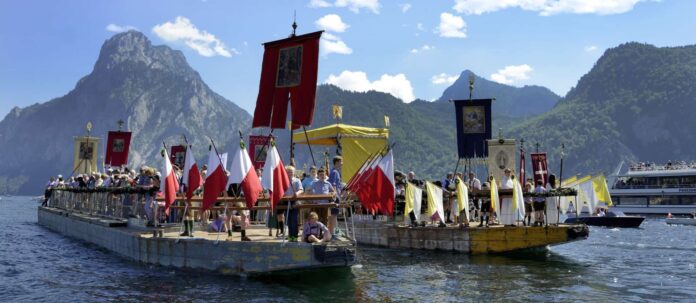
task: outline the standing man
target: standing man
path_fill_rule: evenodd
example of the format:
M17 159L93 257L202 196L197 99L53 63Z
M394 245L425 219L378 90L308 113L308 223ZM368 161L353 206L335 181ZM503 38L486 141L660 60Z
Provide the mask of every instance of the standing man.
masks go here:
M298 209L294 207L297 201L294 199L288 202L289 209L285 211L288 213L287 223L288 227L288 238L290 242L297 242L299 232L298 219ZM291 197L295 198L303 193L303 189L301 180L295 176L295 167L290 165L285 167L287 175L291 178L291 185L284 194L285 197Z
M453 182L453 176L454 176L453 172L448 172L445 179L442 181L443 197L443 202L445 209L445 223L452 223L450 217L452 210L451 198L452 194L451 194Z
M344 185L342 182L340 172L343 164L343 160L341 156L335 156L333 159L333 165L334 167L330 173L328 180L336 191L337 198L336 202L340 204L339 198ZM330 213L328 225L329 230L332 236L331 240L337 240L336 232L335 230L337 226L337 217L339 213L339 207L334 207L336 208L331 208Z
M481 181L480 180L476 178L476 176L474 172L469 172L468 177L468 185L469 191L474 191L472 190L480 191L482 187ZM474 217L478 218L480 222L482 222L481 213L480 215L481 208L479 204L479 199L472 199L472 204L473 202L475 212Z

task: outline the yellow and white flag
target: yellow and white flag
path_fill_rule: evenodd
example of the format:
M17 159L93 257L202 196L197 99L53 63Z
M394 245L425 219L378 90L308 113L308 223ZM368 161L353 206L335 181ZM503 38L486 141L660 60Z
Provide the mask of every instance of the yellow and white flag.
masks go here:
M342 112L343 106L342 106L335 104L332 107L332 111L334 119L341 120L342 118Z
M428 214L432 218L437 214L439 220L443 223L445 222L443 202L443 189L434 184L430 182L426 182L426 190L428 197Z
M512 200L513 206L517 214L518 218L515 219L519 220L523 220L525 216L524 199L522 188L520 184L517 180L513 180L513 196Z
M491 207L493 208L493 212L496 212L500 210L500 201L498 193L498 186L496 181L495 178L492 178L490 184L490 191Z
M404 219L406 223L409 223L409 214L412 210L415 215L417 222L420 218L422 198L422 189L407 181L405 192L405 204Z
M456 190L458 207L460 211L464 210L466 217L467 221L471 219L469 213L469 203L468 188L460 178L456 176L455 184L456 182Z
M607 206L611 206L613 205L610 194L608 188L606 179L604 175L600 174L592 179L594 189L597 200L606 203Z

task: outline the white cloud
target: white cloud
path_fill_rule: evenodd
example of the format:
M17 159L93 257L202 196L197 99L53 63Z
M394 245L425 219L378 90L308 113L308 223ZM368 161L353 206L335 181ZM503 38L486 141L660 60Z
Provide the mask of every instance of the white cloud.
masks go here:
M123 32L131 30L136 30L138 29L132 26L126 25L123 26L119 25L113 24L109 24L106 26L106 30L110 32L117 32L115 33Z
M526 64L521 65L510 65L503 68L499 70L495 73L491 75L491 79L496 82L504 84L512 84L521 81L529 79L529 74L533 71L532 67Z
M466 24L462 17L443 12L440 16L440 24L435 31L442 37L453 38L466 38Z
M459 77L458 75L451 75L444 73L443 73L436 75L432 76L431 81L434 84L438 85L442 84L446 84L450 85L454 83Z
M212 34L200 30L185 17L180 16L175 19L174 23L168 22L154 26L152 30L156 35L165 41L170 42L183 42L183 43L203 56L210 57L218 55L225 57L230 57L234 54L240 54L235 48L227 48L222 41L217 38Z
M425 45L421 46L423 47L411 49L410 52L414 54L421 52L422 52L434 49L436 47L425 44Z
M323 0L311 0L309 4L307 5L311 8L323 8L332 6L331 4Z
M417 23L416 28L421 31L425 31L425 29L422 23Z
M352 53L352 48L348 47L346 43L342 41L340 37L335 36L328 33L324 33L320 41L320 50L323 55L327 55L331 53L343 54L347 55Z
M591 45L592 46L587 46L584 48L585 52L593 52L597 50L598 48L597 46Z
M384 74L377 80L370 82L365 72L361 71L350 71L346 70L337 75L331 74L324 82L335 85L345 90L363 92L372 90L380 92L388 93L398 98L407 103L412 102L415 98L411 84L404 74L390 75Z
M579 14L594 14L601 15L620 14L630 11L638 2L653 1L657 0L455 0L454 10L460 13L479 15L509 8L518 8L529 11L539 12L539 15L547 16L564 13Z
M379 14L379 10L381 6L378 0L337 0L333 3L323 0L310 0L308 7L313 8L339 7L346 7L351 11L355 13L359 13L361 9L368 10L376 14Z
M411 9L412 5L409 3L404 3L399 5L401 9L402 13L406 13L407 11Z
M342 21L341 16L334 14L329 14L322 17L315 22L316 26L321 29L328 31L331 31L340 33L345 31L350 26Z

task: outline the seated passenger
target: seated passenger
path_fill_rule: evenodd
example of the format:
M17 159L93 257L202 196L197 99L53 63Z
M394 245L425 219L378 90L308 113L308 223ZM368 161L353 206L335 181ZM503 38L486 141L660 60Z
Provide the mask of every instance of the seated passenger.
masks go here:
M306 243L321 243L325 241L329 241L331 239L331 235L328 229L325 225L318 221L318 214L315 212L311 212L308 217L304 225L303 230L303 237Z

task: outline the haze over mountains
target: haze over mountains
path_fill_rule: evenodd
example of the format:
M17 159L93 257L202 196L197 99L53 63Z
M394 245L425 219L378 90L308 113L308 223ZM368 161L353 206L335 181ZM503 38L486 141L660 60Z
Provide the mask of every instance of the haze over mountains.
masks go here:
M0 184L0 193L39 193L48 177L59 173L69 175L72 162L73 136L84 134L84 126L88 120L94 123L93 134L103 138L98 152L102 158L106 131L115 129L117 119L126 120L126 129L133 131L130 162L133 167L146 163L159 167L161 160L158 155L162 142L179 143L181 134L186 134L199 161L205 160L209 136L216 140L221 150L231 149L237 137L237 130L249 133L251 115L211 90L188 64L182 53L165 46L153 46L142 33L131 31L116 35L104 43L93 71L78 82L68 94L45 103L14 109L0 123ZM695 123L689 114L695 110L696 46L662 48L629 42L608 51L563 99L541 86L512 87L476 77L474 98L495 97L493 129L503 128L505 137L522 138L531 143L539 142L542 150L550 152L550 169L557 171L561 142L566 146L565 174L609 172L621 159L662 160L693 159L694 134L690 132ZM333 103L344 106L343 123L382 127L384 114L391 117L390 140L395 143L396 169L416 171L420 177L438 179L453 169L456 161L456 140L453 105L445 100L469 98L468 76L472 71L465 70L457 81L435 102L417 100L407 104L389 94L371 91L363 93L346 91L331 85L318 86L315 127L334 123L330 108ZM288 157L288 131L276 130L280 151ZM310 161L306 149L298 147L297 156L299 166ZM316 156L325 149L315 149Z

